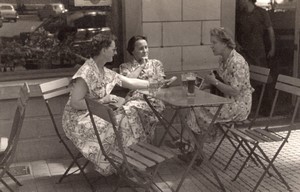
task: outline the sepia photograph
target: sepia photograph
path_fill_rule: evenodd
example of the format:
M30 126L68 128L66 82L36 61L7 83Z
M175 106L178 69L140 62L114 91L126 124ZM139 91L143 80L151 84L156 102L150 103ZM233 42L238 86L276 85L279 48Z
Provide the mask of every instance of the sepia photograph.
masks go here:
M300 150L298 142L300 132L300 0L0 0L0 192L100 192L104 191L167 192L255 192L300 191Z

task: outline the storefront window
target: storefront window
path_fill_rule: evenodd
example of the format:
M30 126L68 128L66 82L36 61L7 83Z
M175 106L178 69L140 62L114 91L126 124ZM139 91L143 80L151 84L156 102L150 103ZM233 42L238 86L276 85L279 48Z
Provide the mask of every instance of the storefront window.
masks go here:
M109 5L76 7L76 4L70 0L58 7L57 3L44 6L38 5L34 8L24 5L21 12L16 13L17 17L14 21L6 15L2 14L0 34L1 41L0 42L0 72L2 76L10 74L12 77L20 72L25 73L35 74L42 70L49 70L49 74L54 69L60 69L62 70L77 67L83 64L86 59L90 57L89 52L89 45L93 36L100 33L113 33L118 37L121 29L114 26L120 26L119 21L121 21L118 15L114 15L118 11L114 11L114 2ZM113 67L116 63L120 63L122 59L122 47L119 52L120 54L111 65Z

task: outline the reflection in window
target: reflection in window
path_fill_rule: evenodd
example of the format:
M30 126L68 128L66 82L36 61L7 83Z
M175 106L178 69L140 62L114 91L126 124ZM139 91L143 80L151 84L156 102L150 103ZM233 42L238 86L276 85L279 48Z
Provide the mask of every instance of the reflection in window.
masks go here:
M89 46L91 38L98 33L111 33L111 8L102 8L105 10L100 9L71 11L60 15L48 18L40 22L36 14L28 15L22 15L23 19L16 23L10 23L4 22L2 28L6 28L13 25L20 25L20 21L31 26L36 25L36 27L30 32L22 32L20 28L20 34L12 37L5 37L0 35L0 72L9 72L45 69L70 68L83 64L85 59L89 57Z

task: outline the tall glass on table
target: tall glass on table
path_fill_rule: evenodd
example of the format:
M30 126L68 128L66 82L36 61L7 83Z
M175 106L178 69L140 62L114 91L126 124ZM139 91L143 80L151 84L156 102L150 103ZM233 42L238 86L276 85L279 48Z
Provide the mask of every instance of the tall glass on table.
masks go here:
M187 73L185 73L181 74L181 78L183 91L187 96L195 96L195 88L196 78L196 74L191 72Z
M187 78L186 76L187 82L187 96L195 96L195 89L196 77L195 73L187 73Z

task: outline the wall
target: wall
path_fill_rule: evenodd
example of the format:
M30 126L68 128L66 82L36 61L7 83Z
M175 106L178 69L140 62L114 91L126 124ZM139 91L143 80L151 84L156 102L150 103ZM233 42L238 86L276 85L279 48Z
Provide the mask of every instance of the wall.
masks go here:
M125 12L125 44L132 35L142 34L147 36L150 49L150 57L158 59L163 62L166 71L183 71L213 68L217 66L218 58L213 55L210 46L210 39L209 32L210 28L222 26L234 32L235 4L235 0L159 0L132 0L128 1L124 0Z
M41 92L38 85L30 85L30 98L25 112L25 116L18 146L16 154L15 161L21 162L28 161L43 159L60 158L64 158L68 157L66 151L62 145L59 141L56 135L49 115L45 104L41 96ZM3 136L8 137L12 124L12 118L14 115L16 108L16 99L4 99L0 100L0 136L3 137ZM53 113L60 131L60 132L64 133L61 127L61 118L63 109L65 104L67 100L67 95L53 100L49 103L53 106ZM11 87L1 88L1 92L10 92L6 94L11 98L16 98L20 87L16 85Z

